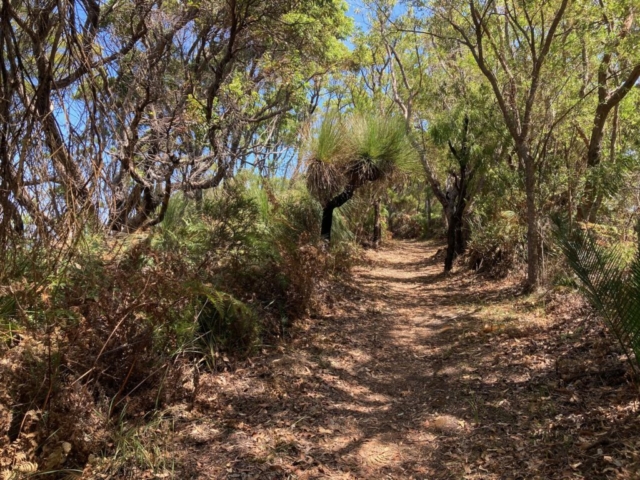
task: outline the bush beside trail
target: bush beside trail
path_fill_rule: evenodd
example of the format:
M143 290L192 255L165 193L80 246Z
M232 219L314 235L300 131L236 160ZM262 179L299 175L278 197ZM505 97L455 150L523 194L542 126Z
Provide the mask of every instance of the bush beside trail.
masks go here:
M350 264L351 248L337 242L332 252L325 249L316 233L321 211L302 186L264 182L249 174L241 174L198 202L179 197L173 198L163 223L149 232L125 236L106 236L87 229L84 238L59 249L59 261L51 261L50 245L16 243L2 272L0 296L0 430L9 435L0 445L1 467L13 472L30 462L52 471L63 465L84 466L92 454L112 448L121 422L142 412L152 412L171 401L188 398L197 386L198 370L225 368L227 357L251 355L262 343L277 343L284 333L313 308L317 287L331 275L347 271Z

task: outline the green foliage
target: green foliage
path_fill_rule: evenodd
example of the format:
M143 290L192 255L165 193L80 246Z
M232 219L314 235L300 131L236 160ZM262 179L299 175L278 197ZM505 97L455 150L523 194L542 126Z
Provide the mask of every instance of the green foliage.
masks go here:
M322 210L300 181L262 178L249 172L238 172L235 178L226 180L223 186L196 199L177 193L171 200L163 222L149 233L121 236L104 236L88 230L80 240L59 248L57 258L46 245L26 244L13 250L0 270L0 352L8 361L0 366L0 395L16 405L41 405L51 428L63 438L87 438L74 445L74 452L81 461L104 446L105 436L99 433L114 415L123 414L130 399L137 402L136 411L151 409L166 400L186 394L182 388L166 388L180 372L173 367L188 364L219 368L218 358L248 355L262 342L275 343L301 317L313 307L316 287L330 275L342 273L352 265L354 253L350 243L336 242L329 253L320 248L317 228ZM23 411L16 412L17 426L21 426ZM134 447L127 439L126 451ZM78 436L87 429L94 433Z
M637 252L631 262L627 261L625 251L618 247L606 247L599 244L590 232L579 229L569 232L565 224L557 219L555 233L560 247L572 269L579 279L582 291L599 313L619 342L637 371L638 367L632 362L640 363L640 257Z
M397 116L386 116L370 113L352 115L345 123L346 142L353 154L352 158L348 159L349 168L361 170L365 176L371 170L382 172L384 176L388 176L397 171L407 172L416 171L419 166L414 149L408 138L404 121Z
M485 212L477 211L470 221L472 234L468 246L470 267L479 272L485 272L492 276L499 277L506 275L516 264L518 259L522 259L523 254L526 231L516 212L508 210L498 212L492 211L491 216L487 216Z
M126 410L123 410L116 423L114 430L111 434L110 442L113 446L113 451L109 453L111 458L99 459L95 458L92 466L94 472L98 471L102 474L126 478L129 471L150 471L161 477L168 477L174 473L176 465L175 452L172 451L172 444L168 441L174 429L173 422L155 413L150 418L146 418L144 423L137 419L131 420L127 418Z
M257 342L260 329L256 313L248 306L230 295L213 290L207 291L199 298L197 317L198 323L197 336L197 343L201 345L207 362L211 368L215 369L218 352L225 350L237 351L248 354Z
M314 279L304 277L322 264L321 254L311 252L317 239L316 232L320 217L320 206L313 201L301 183L263 180L247 172L241 172L233 179L228 180L223 188L206 194L199 204L177 197L164 223L154 235L152 245L164 251L183 252L183 261L200 269L196 276L199 280L240 299L258 301L263 308L273 309L279 317L296 318L308 308Z
M422 212L411 214L403 212L398 212L389 218L390 230L394 237L400 239L420 239L425 238L430 234L429 229L428 221L424 212Z
M431 190L419 178L409 177L404 182L398 183L387 190L385 200L386 208L389 213L388 218L388 229L395 238L406 239L416 239L423 238L442 232L442 209L440 204L433 198ZM426 204L427 196L431 196L431 219L427 219Z
M342 191L346 185L357 188L369 182L387 180L402 172L414 172L420 169L415 151L408 138L405 124L400 118L369 113L354 113L347 116L339 116L335 113L330 113L325 116L315 136L311 137L306 153L307 171L307 185L310 192L323 203Z
M344 139L345 133L340 117L334 113L330 113L324 118L319 127L316 135L312 136L308 142L306 155L307 159L307 185L310 192L323 204L343 189L346 181L341 164L351 154Z

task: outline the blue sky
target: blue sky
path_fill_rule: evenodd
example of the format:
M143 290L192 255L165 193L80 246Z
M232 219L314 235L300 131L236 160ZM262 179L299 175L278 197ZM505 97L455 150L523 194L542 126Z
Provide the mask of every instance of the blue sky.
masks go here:
M347 15L351 17L354 21L356 28L365 31L369 30L369 25L367 17L369 7L365 6L364 0L346 0L349 8ZM401 2L397 3L393 10L393 18L403 14L407 10L405 5ZM347 44L350 48L353 46L351 42L347 40Z
M368 26L366 22L366 9L363 5L361 1L357 0L350 0L347 2L349 6L348 15L354 20L356 27L366 30Z

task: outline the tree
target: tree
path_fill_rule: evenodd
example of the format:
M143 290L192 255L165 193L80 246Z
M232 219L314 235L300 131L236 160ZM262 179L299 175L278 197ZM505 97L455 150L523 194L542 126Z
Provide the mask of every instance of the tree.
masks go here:
M595 223L598 210L602 201L603 192L598 192L596 175L597 169L601 162L605 129L609 116L613 111L614 117L611 127L611 139L610 162L614 161L618 129L618 106L632 90L640 78L640 54L634 52L637 48L638 33L632 33L635 16L633 6L624 2L609 2L608 6L601 1L598 7L601 18L601 23L605 28L600 27L596 32L588 30L584 36L594 36L599 40L595 48L598 68L595 75L590 72L586 49L594 43L587 38L583 38L585 54L583 62L583 92L587 92L591 87L597 91L597 104L594 109L591 132L589 138L581 131L586 147L586 164L588 172L582 201L578 208L578 219ZM589 83L594 77L597 83L593 88Z
M535 8L527 3L489 0L485 1L470 0L462 2L454 0L433 2L431 6L432 18L430 34L445 40L453 40L466 48L491 87L505 124L514 144L515 151L523 167L526 198L527 224L527 285L532 289L538 286L540 279L540 228L536 192L538 185L538 169L540 161L536 154L541 152L550 133L560 121L549 115L553 105L549 93L542 95L540 91L552 46L561 39L557 34L565 17L570 0L551 1ZM563 85L559 84L553 94L561 93ZM569 112L562 112L561 119Z
M457 50L442 53L429 37L424 36L416 27L416 19L409 13L393 18L395 2L376 1L370 2L374 12L371 16L371 33L365 39L367 45L381 44L384 48L378 63L386 74L381 81L389 103L398 111L404 120L409 137L420 158L428 187L442 206L447 230L452 233L458 229L458 235L452 235L457 244L450 250L460 253L464 252L469 225L462 217L478 192L476 188L472 188L468 174L476 170L469 165L456 159L451 166L447 154L451 149L443 151L440 147L447 147L447 141L458 127L452 128L458 121L469 127L467 115L462 112L473 112L477 140L491 159L504 153L499 135L496 135L495 109L488 100L476 75L466 69ZM444 267L449 271L452 263L452 256ZM458 217L453 219L455 211ZM464 185L459 184L462 178Z
M465 211L468 205L468 194L469 186L476 172L476 170L471 162L471 148L469 140L469 117L465 115L463 127L461 143L459 148L454 147L451 141L448 141L449 148L459 167L458 173L452 172L452 176L454 179L456 195L452 202L453 206L451 217L448 224L447 243L447 251L445 259L445 271L448 272L452 269L454 259L459 255L463 254L466 248L466 236L464 232L464 223L463 223Z
M333 219L333 211L351 199L358 189L370 183L388 181L399 171L411 169L414 164L414 151L408 141L403 122L396 118L377 115L356 113L343 118L335 114L328 114L321 123L318 133L311 143L307 156L307 184L309 189L323 206L321 237L330 242Z
M217 186L248 161L260 170L274 169L273 159L296 146L299 125L310 116L318 102L317 89L325 74L340 63L347 50L341 41L347 36L353 23L345 16L346 6L342 0L305 0L260 2L253 0L205 0L201 2L108 2L104 6L92 1L4 3L0 9L0 199L2 226L13 225L18 231L23 218L36 225L40 233L64 236L63 228L81 230L73 219L91 217L94 223L114 231L129 232L161 223L172 194L178 190L190 194Z

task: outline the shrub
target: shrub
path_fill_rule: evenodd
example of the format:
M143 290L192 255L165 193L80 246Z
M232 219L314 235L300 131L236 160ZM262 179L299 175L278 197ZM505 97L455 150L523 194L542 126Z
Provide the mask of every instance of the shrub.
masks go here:
M215 368L215 360L219 350L229 350L249 353L257 342L260 329L256 313L247 305L228 294L215 291L210 291L203 294L198 300L197 322L198 320L197 341L202 347L206 358L212 368Z
M427 233L427 221L424 214L421 213L417 214L415 213L411 214L403 212L397 212L390 217L389 222L390 230L394 237L402 239L416 239L425 237Z
M320 205L310 197L303 183L286 180L267 181L241 171L236 178L225 181L225 187L206 193L199 202L177 193L171 200L164 222L148 233L110 237L86 227L82 237L62 245L45 245L18 239L3 251L5 262L0 263L0 417L1 434L9 433L14 443L0 445L0 457L13 463L37 461L44 465L63 443L73 446L64 456L69 465L83 465L90 454L98 451L118 433L111 427L129 420L127 412L151 411L173 396L192 395L181 371L197 371L183 366L192 360L218 368L217 357L248 354L265 337L278 336L312 307L316 285L328 275L342 272L351 265L351 245L336 240L330 252L323 251L319 238ZM13 419L4 426L2 418Z
M506 276L516 262L522 247L525 234L525 230L514 211L502 211L490 220L477 215L471 223L471 234L468 246L469 267L477 271L496 277Z

